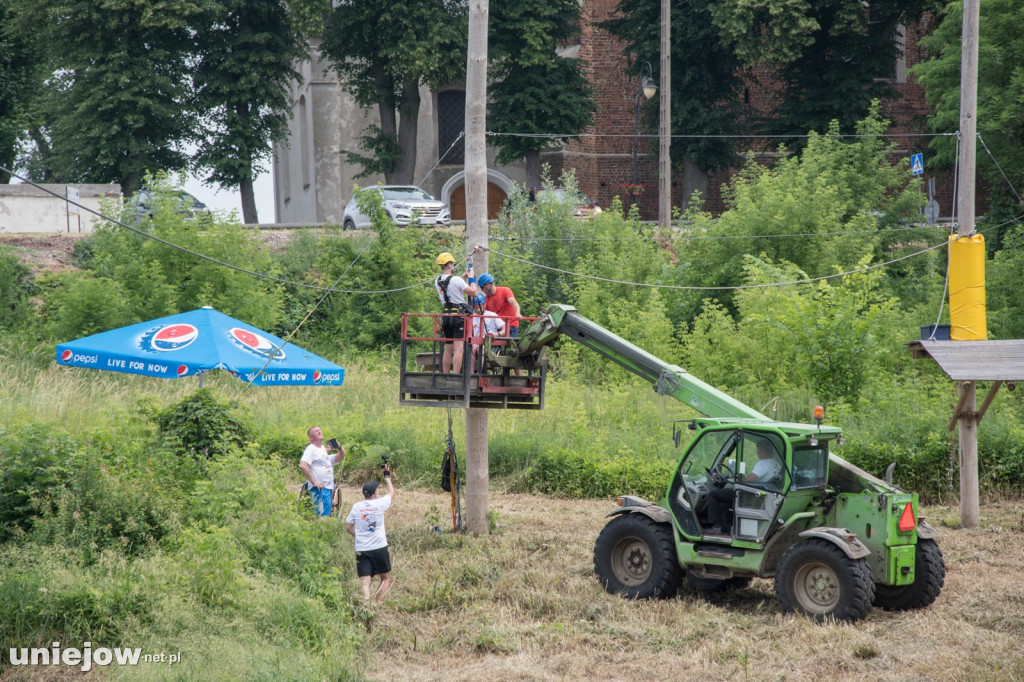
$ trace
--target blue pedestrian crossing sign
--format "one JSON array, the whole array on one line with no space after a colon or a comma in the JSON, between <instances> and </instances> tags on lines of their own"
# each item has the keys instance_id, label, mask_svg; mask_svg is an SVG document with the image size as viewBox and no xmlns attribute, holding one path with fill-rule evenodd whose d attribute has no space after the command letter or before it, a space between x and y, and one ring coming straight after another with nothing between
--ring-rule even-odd
<instances>
[{"instance_id":1,"label":"blue pedestrian crossing sign","mask_svg":"<svg viewBox=\"0 0 1024 682\"><path fill-rule=\"evenodd\" d=\"M922 175L924 170L923 165L923 153L919 153L911 155L911 170L913 175L917 176Z\"/></svg>"}]
</instances>

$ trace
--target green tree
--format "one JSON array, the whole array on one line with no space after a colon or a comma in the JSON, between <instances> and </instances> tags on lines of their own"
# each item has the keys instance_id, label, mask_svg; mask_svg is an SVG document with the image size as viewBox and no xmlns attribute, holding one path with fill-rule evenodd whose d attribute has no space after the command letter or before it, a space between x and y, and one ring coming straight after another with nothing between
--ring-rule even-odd
<instances>
[{"instance_id":1,"label":"green tree","mask_svg":"<svg viewBox=\"0 0 1024 682\"><path fill-rule=\"evenodd\" d=\"M207 171L206 182L240 189L244 223L258 223L253 188L254 177L263 171L273 142L287 137L289 83L301 76L292 68L293 61L306 55L305 42L282 0L224 0L212 5L197 33L196 40L198 63L194 71L196 104L205 122L194 162L196 167Z\"/></svg>"},{"instance_id":2,"label":"green tree","mask_svg":"<svg viewBox=\"0 0 1024 682\"><path fill-rule=\"evenodd\" d=\"M132 313L128 301L129 297L120 282L104 277L96 277L89 273L68 273L60 275L53 281L49 283L43 311L48 332L62 342L110 330L139 321Z\"/></svg>"},{"instance_id":3,"label":"green tree","mask_svg":"<svg viewBox=\"0 0 1024 682\"><path fill-rule=\"evenodd\" d=\"M811 134L801 154L792 154L780 147L781 160L772 168L760 165L753 158L722 192L728 208L718 219L706 214L692 214L694 232L702 236L680 251L680 261L672 276L678 284L703 287L731 287L741 285L745 276L737 256L749 254L792 263L813 278L852 268L866 256L887 257L893 238L871 233L915 214L922 199L904 160L894 165L888 160L893 146L880 137L889 124L879 116L877 101L868 118L858 124L859 137L851 141L840 136L838 121L831 124L826 135ZM703 293L673 293L670 305L675 321L687 321L700 309ZM728 291L716 295L731 310L733 297Z\"/></svg>"},{"instance_id":4,"label":"green tree","mask_svg":"<svg viewBox=\"0 0 1024 682\"><path fill-rule=\"evenodd\" d=\"M453 245L438 246L438 236L415 229L399 229L387 218L380 193L366 192L360 196L360 211L372 218L377 235L374 243L343 237L333 237L321 243L314 268L318 281L327 286L337 282L336 288L381 292L353 294L332 293L318 310L310 326L321 339L327 338L343 347L365 350L395 347L401 338L401 316L403 312L436 310L437 306L436 294L430 285L394 290L416 282L427 282L437 271L433 261L439 250L457 251Z\"/></svg>"},{"instance_id":5,"label":"green tree","mask_svg":"<svg viewBox=\"0 0 1024 682\"><path fill-rule=\"evenodd\" d=\"M874 0L868 5L860 0L722 0L706 4L725 44L749 67L760 63L776 67L772 76L782 82L767 123L771 130L795 134L826 128L833 119L839 121L841 128L848 129L867 114L873 99L899 95L891 85L900 48L894 39L901 27L918 22L925 14L941 7L940 0Z\"/></svg>"},{"instance_id":6,"label":"green tree","mask_svg":"<svg viewBox=\"0 0 1024 682\"><path fill-rule=\"evenodd\" d=\"M671 154L675 167L684 167L688 160L706 174L730 167L736 159L733 141L718 136L737 134L742 131L744 116L738 105L740 80L737 75L739 63L732 51L724 47L717 31L711 22L710 3L705 0L682 0L672 3L671 24L671 115L671 128L674 134L706 137L678 137L671 140ZM638 75L643 61L658 64L660 52L660 0L621 0L618 5L618 17L602 23L601 27L625 42L625 52L637 58L629 73ZM644 124L650 131L656 127L657 97L644 104ZM705 178L684 181L688 194L691 188L706 186Z\"/></svg>"},{"instance_id":7,"label":"green tree","mask_svg":"<svg viewBox=\"0 0 1024 682\"><path fill-rule=\"evenodd\" d=\"M417 123L421 103L420 86L435 88L463 76L466 60L467 12L464 0L355 0L338 4L328 17L321 48L337 72L342 85L362 107L377 106L381 126L370 126L362 137L363 147L370 157L351 150L345 153L349 162L361 165L364 170L357 178L382 172L388 184L413 184L416 158Z\"/></svg>"},{"instance_id":8,"label":"green tree","mask_svg":"<svg viewBox=\"0 0 1024 682\"><path fill-rule=\"evenodd\" d=\"M780 382L768 390L776 390L783 381L806 385L818 399L830 403L841 401L855 402L868 383L874 366L883 364L882 357L898 348L898 302L884 291L882 272L875 270L803 287L766 287L741 290L736 297L740 333L748 340L747 365L758 368L762 376ZM804 278L805 274L793 265L747 256L744 268L747 284L763 284ZM871 261L866 255L858 264L863 267Z\"/></svg>"},{"instance_id":9,"label":"green tree","mask_svg":"<svg viewBox=\"0 0 1024 682\"><path fill-rule=\"evenodd\" d=\"M156 4L143 0L65 0L10 0L19 9L19 20L26 22L22 29L38 32L40 43L46 46L53 73L50 83L55 95L49 99L54 120L46 138L53 155L51 166L59 170L61 180L81 182L118 182L124 194L132 194L139 186L146 169L180 170L187 166L187 158L180 146L194 127L188 104L191 64L192 34L190 21L200 13L199 6L187 0L171 0Z\"/></svg>"},{"instance_id":10,"label":"green tree","mask_svg":"<svg viewBox=\"0 0 1024 682\"><path fill-rule=\"evenodd\" d=\"M280 287L269 280L242 273L219 263L226 263L260 273L275 274L276 266L257 236L235 221L223 220L211 214L200 214L194 218L177 214L175 188L163 175L148 179L147 186L156 197L153 217L139 222L139 228L153 236L220 261L212 262L116 226L99 228L93 238L93 255L91 266L96 274L118 282L127 294L127 301L135 322L195 309L207 305L269 331L276 332L283 305ZM127 221L134 219L129 209L123 219Z\"/></svg>"},{"instance_id":11,"label":"green tree","mask_svg":"<svg viewBox=\"0 0 1024 682\"><path fill-rule=\"evenodd\" d=\"M556 48L578 33L580 6L577 0L518 0L491 5L491 37L488 56L491 63L491 82L489 86L488 129L497 133L569 134L578 133L591 124L596 107L592 88L583 71L581 60L557 56ZM518 136L496 137L493 144L498 148L497 163L506 164L526 158L527 187L541 186L539 151L551 145L565 142L571 137L555 138Z\"/></svg>"},{"instance_id":12,"label":"green tree","mask_svg":"<svg viewBox=\"0 0 1024 682\"><path fill-rule=\"evenodd\" d=\"M980 5L978 72L977 130L1002 168L1002 173L979 145L977 169L991 188L990 194L1000 216L1019 214L1019 204L1010 185L1017 188L1017 194L1024 185L1024 74L1020 65L1024 62L1024 6L1013 0L987 0ZM930 127L937 132L950 132L959 129L962 2L951 2L947 6L934 33L922 42L930 57L913 68L912 73L925 88L927 100L934 113L929 118ZM935 137L929 143L934 155L930 163L949 168L955 164L956 144L955 139ZM1006 172L1009 183L1001 175Z\"/></svg>"},{"instance_id":13,"label":"green tree","mask_svg":"<svg viewBox=\"0 0 1024 682\"><path fill-rule=\"evenodd\" d=\"M19 25L10 0L0 0L0 166L11 170L17 163L19 138L27 125L27 114L40 84L38 77L41 57L37 46ZM9 183L11 175L0 167L0 184Z\"/></svg>"},{"instance_id":14,"label":"green tree","mask_svg":"<svg viewBox=\"0 0 1024 682\"><path fill-rule=\"evenodd\" d=\"M1002 247L987 264L987 304L988 308L987 321L992 337L1002 339L1024 339L1024 289L1020 285L1021 274L1024 270L1024 231L1018 225L1006 235L1002 242Z\"/></svg>"}]
</instances>

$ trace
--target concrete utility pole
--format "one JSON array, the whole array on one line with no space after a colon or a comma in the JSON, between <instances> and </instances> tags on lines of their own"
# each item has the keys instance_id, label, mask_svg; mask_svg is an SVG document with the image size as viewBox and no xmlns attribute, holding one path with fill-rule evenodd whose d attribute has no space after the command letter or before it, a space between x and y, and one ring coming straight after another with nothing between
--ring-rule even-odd
<instances>
[{"instance_id":1,"label":"concrete utility pole","mask_svg":"<svg viewBox=\"0 0 1024 682\"><path fill-rule=\"evenodd\" d=\"M487 75L488 0L471 0L469 7L467 72L466 76L465 165L467 254L477 242L486 247L488 243L486 131ZM469 533L483 535L488 533L488 498L489 476L488 447L488 415L486 409L470 408L466 412L466 528ZM487 250L473 255L474 272L477 277L489 269Z\"/></svg>"},{"instance_id":2,"label":"concrete utility pole","mask_svg":"<svg viewBox=\"0 0 1024 682\"><path fill-rule=\"evenodd\" d=\"M978 57L980 0L964 0L963 7L960 118L960 148L957 207L958 221L957 234L963 238L975 234L976 154ZM960 399L964 406L959 419L959 443L961 456L960 485L961 526L965 528L977 528L980 522L980 509L978 479L976 392L975 382L960 382Z\"/></svg>"},{"instance_id":3,"label":"concrete utility pole","mask_svg":"<svg viewBox=\"0 0 1024 682\"><path fill-rule=\"evenodd\" d=\"M660 64L659 113L659 222L662 229L668 229L671 222L672 193L671 188L671 158L670 154L671 132L671 89L670 28L670 0L661 0Z\"/></svg>"}]
</instances>

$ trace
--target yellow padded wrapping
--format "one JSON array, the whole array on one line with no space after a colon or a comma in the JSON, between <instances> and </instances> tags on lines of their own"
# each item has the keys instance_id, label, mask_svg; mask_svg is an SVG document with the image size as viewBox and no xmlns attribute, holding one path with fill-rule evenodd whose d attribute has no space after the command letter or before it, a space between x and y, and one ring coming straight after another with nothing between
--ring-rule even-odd
<instances>
[{"instance_id":1,"label":"yellow padded wrapping","mask_svg":"<svg viewBox=\"0 0 1024 682\"><path fill-rule=\"evenodd\" d=\"M950 339L959 341L987 339L986 309L985 302L985 266L986 250L983 235L975 234L969 237L949 236L949 276L950 318L951 324Z\"/></svg>"}]
</instances>

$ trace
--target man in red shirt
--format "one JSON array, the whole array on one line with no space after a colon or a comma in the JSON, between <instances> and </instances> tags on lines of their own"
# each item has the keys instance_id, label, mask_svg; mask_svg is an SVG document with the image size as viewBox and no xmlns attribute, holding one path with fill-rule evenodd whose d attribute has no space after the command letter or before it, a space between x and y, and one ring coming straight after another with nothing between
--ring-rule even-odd
<instances>
[{"instance_id":1,"label":"man in red shirt","mask_svg":"<svg viewBox=\"0 0 1024 682\"><path fill-rule=\"evenodd\" d=\"M489 273L483 273L478 279L478 285L480 289L487 297L485 309L493 312L506 323L508 330L508 337L518 337L519 318L521 314L520 307L510 288L497 286L494 277Z\"/></svg>"}]
</instances>

